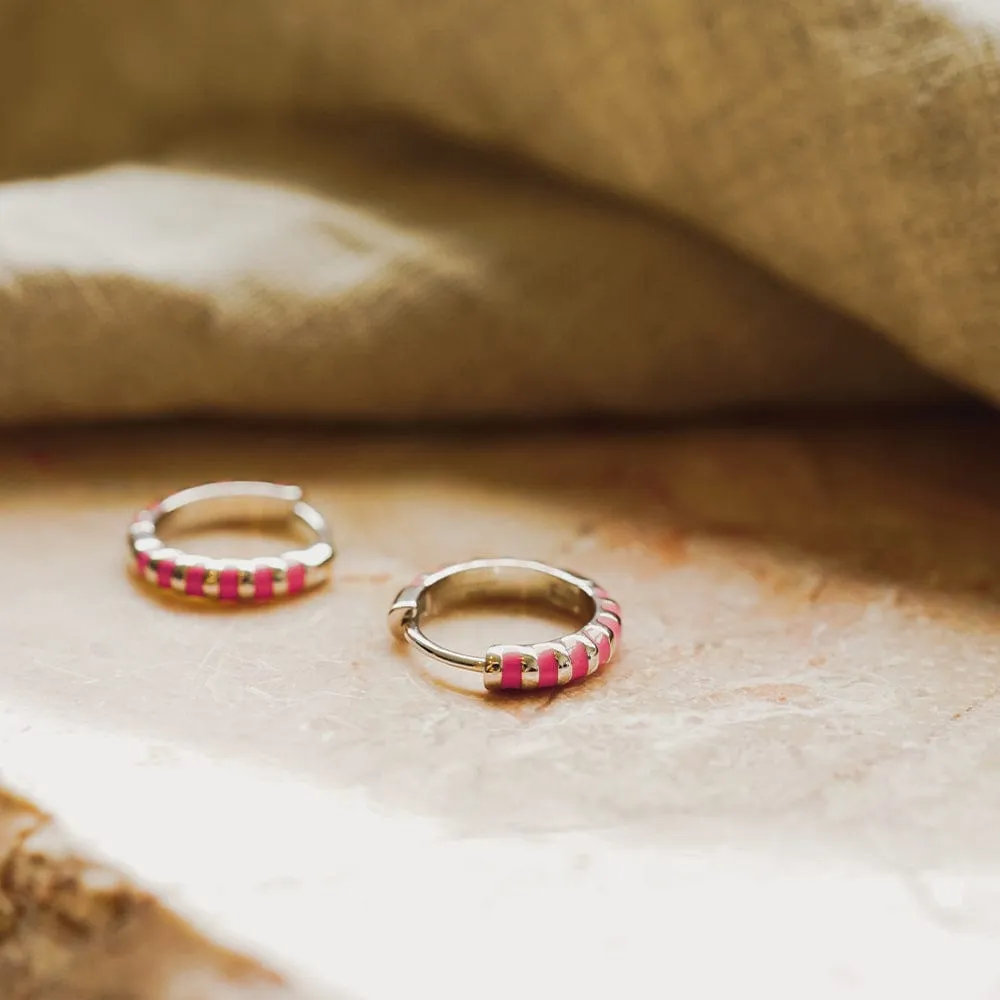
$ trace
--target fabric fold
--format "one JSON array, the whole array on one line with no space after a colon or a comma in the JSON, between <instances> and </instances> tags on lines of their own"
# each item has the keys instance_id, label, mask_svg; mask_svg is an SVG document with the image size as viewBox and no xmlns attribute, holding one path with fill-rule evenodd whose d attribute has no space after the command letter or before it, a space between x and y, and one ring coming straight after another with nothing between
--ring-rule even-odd
<instances>
[{"instance_id":1,"label":"fabric fold","mask_svg":"<svg viewBox=\"0 0 1000 1000\"><path fill-rule=\"evenodd\" d=\"M952 392L861 327L823 308L685 228L488 160L371 127L345 128L329 141L288 130L192 144L155 164L135 164L0 188L0 415L6 420L196 414L258 414L350 420L547 419L587 415L647 416L788 403L865 403L949 398Z\"/></svg>"},{"instance_id":2,"label":"fabric fold","mask_svg":"<svg viewBox=\"0 0 1000 1000\"><path fill-rule=\"evenodd\" d=\"M939 398L949 392L902 360L901 354L992 400L1000 396L996 274L1000 267L1000 186L995 175L1000 97L996 14L985 0L907 3L896 0L725 3L571 0L405 4L398 0L270 0L210 5L184 0L144 6L117 0L86 8L50 0L0 0L0 199L4 381L0 410L6 420L44 416L240 410L354 416L697 412L731 406ZM419 149L401 132L388 162L341 122L358 115L397 119L483 150L479 158ZM489 161L510 154L552 175L551 182ZM243 122L255 139L226 146L222 123ZM281 122L295 137L283 153L263 123ZM688 234L678 218L736 253L725 253ZM156 357L159 381L152 385L140 358ZM93 255L63 266L71 244ZM77 389L61 366L70 359L83 382Z\"/></svg>"}]
</instances>

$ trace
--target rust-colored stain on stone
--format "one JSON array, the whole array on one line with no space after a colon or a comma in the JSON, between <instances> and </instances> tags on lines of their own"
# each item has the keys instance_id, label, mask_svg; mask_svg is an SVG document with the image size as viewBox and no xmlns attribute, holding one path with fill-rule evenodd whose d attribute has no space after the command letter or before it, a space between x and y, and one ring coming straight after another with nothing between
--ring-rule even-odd
<instances>
[{"instance_id":1,"label":"rust-colored stain on stone","mask_svg":"<svg viewBox=\"0 0 1000 1000\"><path fill-rule=\"evenodd\" d=\"M759 684L740 689L741 693L753 698L778 704L783 704L789 701L810 696L812 692L808 687L798 684Z\"/></svg>"},{"instance_id":2,"label":"rust-colored stain on stone","mask_svg":"<svg viewBox=\"0 0 1000 1000\"><path fill-rule=\"evenodd\" d=\"M780 705L813 697L814 693L808 686L794 683L762 683L715 691L707 696L706 700L713 705L730 705L743 701L762 701Z\"/></svg>"}]
</instances>

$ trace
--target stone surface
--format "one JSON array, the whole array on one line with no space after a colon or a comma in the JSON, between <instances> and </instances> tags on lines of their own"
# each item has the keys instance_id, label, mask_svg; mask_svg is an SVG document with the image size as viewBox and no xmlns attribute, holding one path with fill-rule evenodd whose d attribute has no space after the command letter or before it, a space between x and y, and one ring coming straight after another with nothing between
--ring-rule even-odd
<instances>
[{"instance_id":1,"label":"stone surface","mask_svg":"<svg viewBox=\"0 0 1000 1000\"><path fill-rule=\"evenodd\" d=\"M109 867L84 859L75 845L53 821L23 800L0 792L0 986L6 1000L164 997L192 1000L213 996L235 1000L293 1000L292 992L274 973L211 942L163 908L155 899Z\"/></svg>"},{"instance_id":2,"label":"stone surface","mask_svg":"<svg viewBox=\"0 0 1000 1000\"><path fill-rule=\"evenodd\" d=\"M74 837L73 872L82 857L110 858L125 897L157 920L137 922L113 949L100 931L69 965L56 953L52 989L13 995L92 1000L110 994L78 986L112 954L135 963L123 997L180 997L177 979L193 962L214 971L190 996L309 983L324 996L464 998L551 995L696 998L741 995L749 982L770 998L983 998L1000 996L1000 482L995 425L914 414L896 421L688 429L669 434L395 437L334 436L316 430L190 427L19 433L0 439L0 756L5 784L56 815ZM621 602L627 625L620 655L587 683L525 697L488 696L391 643L384 612L405 580L455 559L513 554L558 563L599 580ZM134 509L181 486L228 477L300 482L331 521L339 550L332 585L289 601L207 608L135 583L126 570L124 534ZM11 963L11 925L21 948L48 949L60 895L19 868L15 900L4 873L0 921L0 962ZM437 626L434 636L464 648L551 638L551 623L469 615ZM3 868L37 823L34 806L0 809ZM173 939L155 928L173 919L146 889L199 929ZM107 915L105 886L67 904ZM32 854L47 871L63 855L44 844ZM203 549L233 541L207 535Z\"/></svg>"}]
</instances>

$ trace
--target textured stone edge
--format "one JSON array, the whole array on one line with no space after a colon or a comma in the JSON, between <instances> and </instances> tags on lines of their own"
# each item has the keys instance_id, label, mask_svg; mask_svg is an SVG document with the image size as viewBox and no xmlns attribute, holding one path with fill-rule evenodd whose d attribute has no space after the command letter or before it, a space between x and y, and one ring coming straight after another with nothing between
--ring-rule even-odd
<instances>
[{"instance_id":1,"label":"textured stone edge","mask_svg":"<svg viewBox=\"0 0 1000 1000\"><path fill-rule=\"evenodd\" d=\"M0 789L0 996L8 1000L218 1000L305 998L269 969L206 938L143 889L112 868L84 857L53 819L22 798Z\"/></svg>"}]
</instances>

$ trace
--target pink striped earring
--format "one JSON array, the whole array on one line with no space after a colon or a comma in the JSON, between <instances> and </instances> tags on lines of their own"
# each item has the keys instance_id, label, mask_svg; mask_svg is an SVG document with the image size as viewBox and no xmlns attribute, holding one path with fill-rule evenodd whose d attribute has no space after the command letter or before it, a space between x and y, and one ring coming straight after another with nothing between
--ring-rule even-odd
<instances>
[{"instance_id":1,"label":"pink striped earring","mask_svg":"<svg viewBox=\"0 0 1000 1000\"><path fill-rule=\"evenodd\" d=\"M389 627L398 640L405 640L430 657L455 668L482 673L486 690L526 690L557 687L588 677L613 658L621 636L622 618L620 606L593 580L538 562L507 558L473 560L418 577L398 594L389 612ZM466 655L441 646L423 634L420 621L466 604L499 599L537 600L581 619L581 627L571 634L552 641L528 645L492 645L483 656Z\"/></svg>"},{"instance_id":2,"label":"pink striped earring","mask_svg":"<svg viewBox=\"0 0 1000 1000\"><path fill-rule=\"evenodd\" d=\"M264 482L216 482L179 491L136 515L128 531L130 561L141 579L154 586L194 598L209 598L227 601L252 600L263 601L292 594L317 586L329 578L335 553L326 521L317 510L304 501L301 488ZM311 544L276 556L247 559L213 558L192 554L165 543L160 536L161 531L235 519L251 521L288 521L311 537Z\"/></svg>"}]
</instances>

